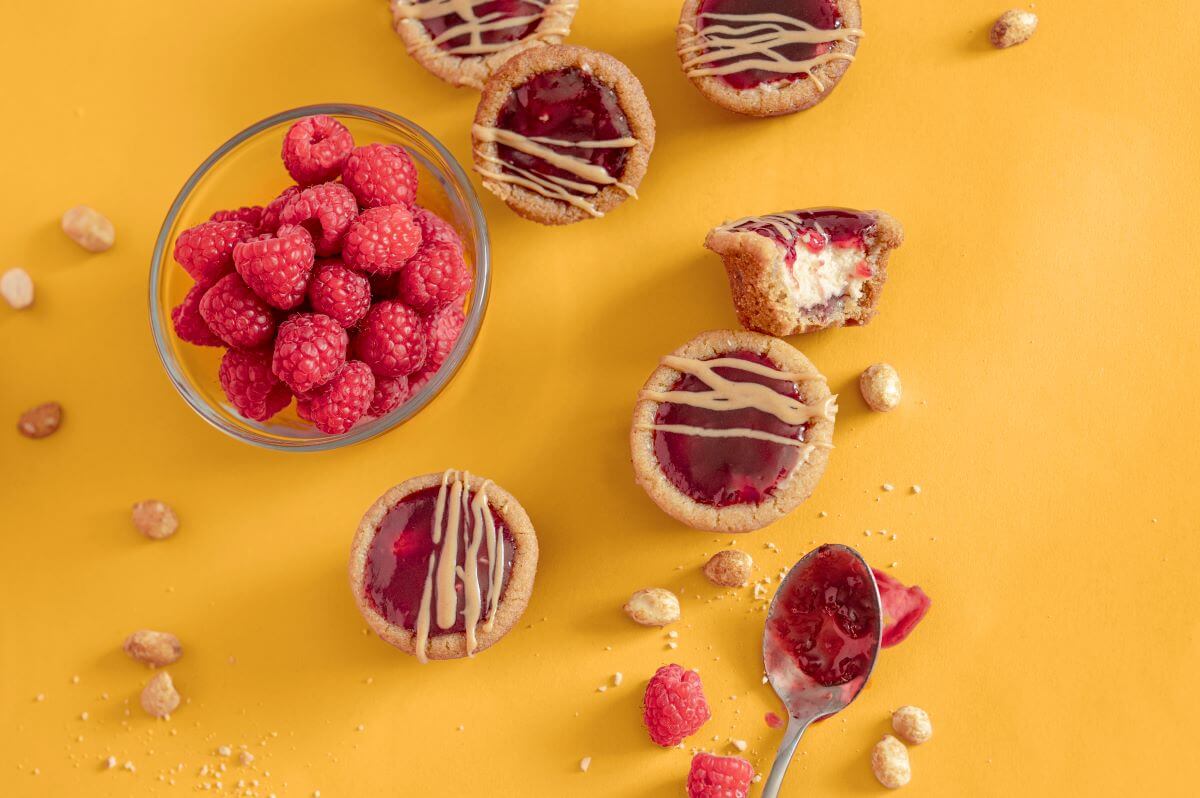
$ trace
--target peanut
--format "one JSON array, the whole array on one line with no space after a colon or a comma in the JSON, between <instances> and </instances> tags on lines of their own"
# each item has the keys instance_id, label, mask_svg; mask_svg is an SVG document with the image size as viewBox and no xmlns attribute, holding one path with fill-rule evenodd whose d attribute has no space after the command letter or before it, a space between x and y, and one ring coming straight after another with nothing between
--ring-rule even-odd
<instances>
[{"instance_id":1,"label":"peanut","mask_svg":"<svg viewBox=\"0 0 1200 798\"><path fill-rule=\"evenodd\" d=\"M868 367L862 374L860 378L860 391L867 405L873 410L879 412L887 412L896 408L901 401L902 391L900 376L894 367L885 363L879 363Z\"/></svg>"},{"instance_id":2,"label":"peanut","mask_svg":"<svg viewBox=\"0 0 1200 798\"><path fill-rule=\"evenodd\" d=\"M31 277L23 268L13 268L4 272L0 279L0 294L13 309L20 310L27 308L34 302L34 287Z\"/></svg>"},{"instance_id":3,"label":"peanut","mask_svg":"<svg viewBox=\"0 0 1200 798\"><path fill-rule=\"evenodd\" d=\"M115 230L111 221L105 216L89 206L79 205L67 210L63 215L61 222L64 233L81 247L90 252L97 253L105 251L113 246L115 238Z\"/></svg>"},{"instance_id":4,"label":"peanut","mask_svg":"<svg viewBox=\"0 0 1200 798\"><path fill-rule=\"evenodd\" d=\"M991 44L998 49L1003 49L1024 43L1029 40L1036 30L1038 22L1038 16L1030 11L1018 9L1012 9L1003 13L994 24L990 33Z\"/></svg>"},{"instance_id":5,"label":"peanut","mask_svg":"<svg viewBox=\"0 0 1200 798\"><path fill-rule=\"evenodd\" d=\"M932 726L928 713L919 707L909 705L898 708L892 715L892 726L897 735L909 745L919 745L929 740L932 735Z\"/></svg>"},{"instance_id":6,"label":"peanut","mask_svg":"<svg viewBox=\"0 0 1200 798\"><path fill-rule=\"evenodd\" d=\"M703 569L704 574L712 584L724 587L739 587L747 584L753 567L753 561L750 555L744 552L736 550L723 550L714 555L705 565Z\"/></svg>"},{"instance_id":7,"label":"peanut","mask_svg":"<svg viewBox=\"0 0 1200 798\"><path fill-rule=\"evenodd\" d=\"M163 502L155 500L146 500L134 504L132 510L132 520L135 527L146 537L157 540L165 539L173 535L178 529L179 521L177 516L171 507Z\"/></svg>"},{"instance_id":8,"label":"peanut","mask_svg":"<svg viewBox=\"0 0 1200 798\"><path fill-rule=\"evenodd\" d=\"M167 672L163 671L154 675L142 690L140 701L143 708L149 715L159 718L166 718L180 705L180 696Z\"/></svg>"},{"instance_id":9,"label":"peanut","mask_svg":"<svg viewBox=\"0 0 1200 798\"><path fill-rule=\"evenodd\" d=\"M672 592L661 588L647 588L634 593L623 607L627 615L638 624L649 626L664 626L679 620L681 613L679 600Z\"/></svg>"},{"instance_id":10,"label":"peanut","mask_svg":"<svg viewBox=\"0 0 1200 798\"><path fill-rule=\"evenodd\" d=\"M178 661L183 653L181 643L175 635L165 632L144 629L133 632L124 642L123 649L130 657L144 664L156 667L167 665Z\"/></svg>"},{"instance_id":11,"label":"peanut","mask_svg":"<svg viewBox=\"0 0 1200 798\"><path fill-rule=\"evenodd\" d=\"M907 750L903 743L892 735L885 735L874 747L871 754L871 765L873 773L881 785L891 789L899 788L908 784L911 778L911 770Z\"/></svg>"},{"instance_id":12,"label":"peanut","mask_svg":"<svg viewBox=\"0 0 1200 798\"><path fill-rule=\"evenodd\" d=\"M62 406L56 402L48 402L25 411L19 418L17 426L19 432L24 436L35 439L47 437L57 431L61 424L62 416Z\"/></svg>"}]
</instances>

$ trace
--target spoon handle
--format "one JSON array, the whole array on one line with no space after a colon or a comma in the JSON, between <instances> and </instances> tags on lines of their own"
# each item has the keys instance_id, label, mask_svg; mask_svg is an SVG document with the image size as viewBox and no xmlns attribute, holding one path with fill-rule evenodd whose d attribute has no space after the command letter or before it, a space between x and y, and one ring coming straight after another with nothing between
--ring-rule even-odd
<instances>
[{"instance_id":1,"label":"spoon handle","mask_svg":"<svg viewBox=\"0 0 1200 798\"><path fill-rule=\"evenodd\" d=\"M800 738L810 724L812 719L804 720L791 717L770 773L763 788L762 798L777 798L783 781L784 776L797 748Z\"/></svg>"}]
</instances>

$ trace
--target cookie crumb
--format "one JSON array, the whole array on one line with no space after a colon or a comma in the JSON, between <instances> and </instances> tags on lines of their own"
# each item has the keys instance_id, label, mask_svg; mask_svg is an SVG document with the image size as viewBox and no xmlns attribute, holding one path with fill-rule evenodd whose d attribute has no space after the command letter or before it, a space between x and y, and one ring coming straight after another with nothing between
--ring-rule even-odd
<instances>
[{"instance_id":1,"label":"cookie crumb","mask_svg":"<svg viewBox=\"0 0 1200 798\"><path fill-rule=\"evenodd\" d=\"M731 737L730 742L733 747L740 752L746 751L748 747L747 741L740 739L732 739Z\"/></svg>"},{"instance_id":2,"label":"cookie crumb","mask_svg":"<svg viewBox=\"0 0 1200 798\"><path fill-rule=\"evenodd\" d=\"M115 239L115 229L111 221L101 213L86 205L78 205L67 210L63 215L61 221L62 230L74 242L89 252L97 253L105 251L113 246Z\"/></svg>"},{"instance_id":3,"label":"cookie crumb","mask_svg":"<svg viewBox=\"0 0 1200 798\"><path fill-rule=\"evenodd\" d=\"M886 492L890 492L894 490L894 485L890 483L884 483L881 487L882 490Z\"/></svg>"},{"instance_id":4,"label":"cookie crumb","mask_svg":"<svg viewBox=\"0 0 1200 798\"><path fill-rule=\"evenodd\" d=\"M0 277L0 294L11 307L16 310L22 310L31 306L34 300L34 287L31 276L23 269L15 267L4 272Z\"/></svg>"},{"instance_id":5,"label":"cookie crumb","mask_svg":"<svg viewBox=\"0 0 1200 798\"><path fill-rule=\"evenodd\" d=\"M872 771L879 783L885 787L892 789L900 788L908 784L911 779L911 769L906 747L895 737L891 735L885 735L874 747L871 754L871 765Z\"/></svg>"},{"instance_id":6,"label":"cookie crumb","mask_svg":"<svg viewBox=\"0 0 1200 798\"><path fill-rule=\"evenodd\" d=\"M35 439L44 438L56 432L61 425L63 410L61 405L56 402L47 402L32 408L22 413L18 420L17 426L19 433L28 438Z\"/></svg>"},{"instance_id":7,"label":"cookie crumb","mask_svg":"<svg viewBox=\"0 0 1200 798\"><path fill-rule=\"evenodd\" d=\"M1036 30L1038 23L1038 17L1034 12L1018 9L1010 9L1002 14L995 22L990 32L989 38L992 45L998 49L1004 49L1021 44L1029 40Z\"/></svg>"},{"instance_id":8,"label":"cookie crumb","mask_svg":"<svg viewBox=\"0 0 1200 798\"><path fill-rule=\"evenodd\" d=\"M911 492L915 495L919 495L922 491L922 487L918 484L911 485Z\"/></svg>"},{"instance_id":9,"label":"cookie crumb","mask_svg":"<svg viewBox=\"0 0 1200 798\"><path fill-rule=\"evenodd\" d=\"M132 512L132 520L134 525L145 537L156 540L166 539L176 533L179 525L179 520L173 509L162 501L154 500L144 500L133 505Z\"/></svg>"},{"instance_id":10,"label":"cookie crumb","mask_svg":"<svg viewBox=\"0 0 1200 798\"><path fill-rule=\"evenodd\" d=\"M589 770L592 759L590 756L584 756L580 761L579 765L580 771L585 773Z\"/></svg>"},{"instance_id":11,"label":"cookie crumb","mask_svg":"<svg viewBox=\"0 0 1200 798\"><path fill-rule=\"evenodd\" d=\"M894 712L891 720L893 729L902 740L911 745L918 745L928 741L932 735L932 727L928 712L916 706L907 705L901 707Z\"/></svg>"},{"instance_id":12,"label":"cookie crumb","mask_svg":"<svg viewBox=\"0 0 1200 798\"><path fill-rule=\"evenodd\" d=\"M711 557L703 568L703 572L707 579L715 585L723 587L740 587L747 584L753 567L753 560L748 553L737 550L724 550Z\"/></svg>"},{"instance_id":13,"label":"cookie crumb","mask_svg":"<svg viewBox=\"0 0 1200 798\"><path fill-rule=\"evenodd\" d=\"M145 629L141 629L130 634L123 644L122 649L127 655L144 664L154 667L159 667L176 662L183 655L182 646L178 638L171 633Z\"/></svg>"},{"instance_id":14,"label":"cookie crumb","mask_svg":"<svg viewBox=\"0 0 1200 798\"><path fill-rule=\"evenodd\" d=\"M112 769L116 767L118 763L115 757L110 755L103 760L103 766L107 769Z\"/></svg>"},{"instance_id":15,"label":"cookie crumb","mask_svg":"<svg viewBox=\"0 0 1200 798\"><path fill-rule=\"evenodd\" d=\"M663 626L678 621L681 615L680 603L677 597L669 591L661 588L647 588L635 592L624 606L624 610L628 616L638 624L649 626Z\"/></svg>"},{"instance_id":16,"label":"cookie crumb","mask_svg":"<svg viewBox=\"0 0 1200 798\"><path fill-rule=\"evenodd\" d=\"M622 684L623 680L623 672L615 672L612 678L613 686L618 687Z\"/></svg>"},{"instance_id":17,"label":"cookie crumb","mask_svg":"<svg viewBox=\"0 0 1200 798\"><path fill-rule=\"evenodd\" d=\"M902 388L899 374L894 367L886 363L878 363L870 366L861 374L859 382L860 393L870 409L877 412L889 412L899 406L902 396Z\"/></svg>"},{"instance_id":18,"label":"cookie crumb","mask_svg":"<svg viewBox=\"0 0 1200 798\"><path fill-rule=\"evenodd\" d=\"M168 718L173 711L178 707L181 699L169 674L165 671L160 671L153 676L143 689L140 698L141 706L147 714L159 718Z\"/></svg>"}]
</instances>

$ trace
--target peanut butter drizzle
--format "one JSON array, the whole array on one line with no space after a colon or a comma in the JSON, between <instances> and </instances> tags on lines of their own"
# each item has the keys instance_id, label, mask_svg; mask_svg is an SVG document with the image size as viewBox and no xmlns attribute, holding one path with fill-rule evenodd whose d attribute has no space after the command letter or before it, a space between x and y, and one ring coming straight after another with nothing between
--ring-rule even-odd
<instances>
[{"instance_id":1,"label":"peanut butter drizzle","mask_svg":"<svg viewBox=\"0 0 1200 798\"><path fill-rule=\"evenodd\" d=\"M803 20L779 13L723 14L705 12L697 16L718 22L744 21L751 24L740 27L724 24L708 24L700 30L688 23L681 23L679 29L688 34L678 49L685 73L691 77L728 75L751 69L755 69L788 75L809 74L819 91L824 91L824 84L812 71L815 67L837 60L854 61L853 54L830 52L799 60L787 59L777 49L790 44L818 44L839 41L851 41L864 35L862 29L820 29ZM715 63L728 59L736 59L722 66Z\"/></svg>"},{"instance_id":2,"label":"peanut butter drizzle","mask_svg":"<svg viewBox=\"0 0 1200 798\"><path fill-rule=\"evenodd\" d=\"M409 2L400 5L400 12L406 19L418 21L439 18L455 14L464 21L449 28L423 45L422 49L439 50L441 44L463 36L470 36L467 43L451 47L443 52L458 56L483 56L502 51L514 45L518 41L560 39L570 32L565 26L535 30L521 40L486 43L481 39L484 33L518 27L523 27L544 17L547 0L524 0L540 9L538 13L506 18L502 12L497 11L479 16L474 9L490 0L431 0L424 3L416 4ZM573 0L569 5L568 11L573 11L576 4Z\"/></svg>"},{"instance_id":3,"label":"peanut butter drizzle","mask_svg":"<svg viewBox=\"0 0 1200 798\"><path fill-rule=\"evenodd\" d=\"M587 198L598 194L603 187L614 185L636 199L636 189L609 175L604 168L579 157L556 151L554 147L603 148L632 148L638 144L638 138L632 137L574 142L545 137L530 137L505 129L475 124L471 130L480 141L499 144L540 159L573 175L577 180L551 175L543 175L511 164L477 149L476 153L495 169L476 166L476 171L486 179L521 186L547 198L565 202L584 211L594 217L604 216Z\"/></svg>"},{"instance_id":4,"label":"peanut butter drizzle","mask_svg":"<svg viewBox=\"0 0 1200 798\"><path fill-rule=\"evenodd\" d=\"M415 645L418 661L427 662L428 639L432 620L442 629L450 629L455 623L459 611L455 580L463 583L464 633L467 653L470 657L478 646L476 627L484 613L483 587L480 583L478 565L480 548L486 543L489 560L487 591L487 617L484 623L485 632L491 629L503 587L503 540L496 527L488 501L487 489L491 482L486 480L472 498L469 488L470 473L448 470L442 476L430 534L436 547L429 559L429 567L416 622ZM457 563L460 543L465 546L464 567Z\"/></svg>"}]
</instances>

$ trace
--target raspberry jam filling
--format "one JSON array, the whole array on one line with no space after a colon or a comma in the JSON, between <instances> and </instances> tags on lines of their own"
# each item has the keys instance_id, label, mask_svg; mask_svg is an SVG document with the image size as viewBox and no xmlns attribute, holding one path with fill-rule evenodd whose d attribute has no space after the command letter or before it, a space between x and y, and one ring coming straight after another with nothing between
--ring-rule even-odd
<instances>
[{"instance_id":1,"label":"raspberry jam filling","mask_svg":"<svg viewBox=\"0 0 1200 798\"><path fill-rule=\"evenodd\" d=\"M709 437L684 434L656 429L653 434L656 457L669 481L683 493L701 504L718 507L740 504L759 504L772 494L776 486L800 464L802 448L750 437ZM770 413L751 407L734 410L716 410L669 402L660 402L655 419L655 426L676 425L709 429L747 429L802 441L809 424L794 425L786 423ZM781 395L800 400L800 389L796 382L777 379L734 368L719 367L713 370L722 378L737 382L754 382L768 387ZM684 373L672 387L672 391L704 392L710 388L701 378ZM780 368L766 357L749 351L737 351L720 356L747 361L775 369Z\"/></svg>"},{"instance_id":2,"label":"raspberry jam filling","mask_svg":"<svg viewBox=\"0 0 1200 798\"><path fill-rule=\"evenodd\" d=\"M843 21L835 0L703 0L698 10L698 31L703 35L707 27L723 34L721 39L744 40L768 37L775 32L786 38L786 33L798 29L794 25L760 19L735 19L752 15L782 15L822 30L836 30L842 27ZM764 83L787 82L807 78L808 74L803 71L795 74L754 68L719 75L731 87L738 90L752 89ZM773 60L799 62L823 55L833 49L834 41L812 43L806 42L779 43L770 47L770 51L778 55ZM710 62L711 66L720 67L761 56L748 53L729 58ZM718 18L711 15L724 15Z\"/></svg>"},{"instance_id":3,"label":"raspberry jam filling","mask_svg":"<svg viewBox=\"0 0 1200 798\"><path fill-rule=\"evenodd\" d=\"M805 571L789 578L775 599L768 625L768 634L773 636L773 642L813 681L822 686L844 685L868 673L875 653L881 621L872 576L859 558L844 553L835 547L823 546L814 554Z\"/></svg>"},{"instance_id":4,"label":"raspberry jam filling","mask_svg":"<svg viewBox=\"0 0 1200 798\"><path fill-rule=\"evenodd\" d=\"M835 208L810 209L800 210L760 217L753 217L733 224L729 229L741 232L754 232L772 240L784 250L786 263L790 266L795 264L799 252L806 251L817 256L831 247L839 249L849 248L866 250L865 236L876 226L876 220L871 214L847 209Z\"/></svg>"},{"instance_id":5,"label":"raspberry jam filling","mask_svg":"<svg viewBox=\"0 0 1200 798\"><path fill-rule=\"evenodd\" d=\"M614 91L583 70L572 67L535 74L512 91L498 114L496 126L552 147L555 152L601 168L612 178L619 179L629 157L629 148L625 146L598 147L555 145L560 142L614 142L630 138L633 131ZM536 154L516 149L502 143L498 145L498 157L519 174L523 171L580 185L580 174L554 165Z\"/></svg>"},{"instance_id":6,"label":"raspberry jam filling","mask_svg":"<svg viewBox=\"0 0 1200 798\"><path fill-rule=\"evenodd\" d=\"M457 13L448 13L443 16L421 16L422 25L441 50L461 56L486 55L496 51L495 45L503 45L524 39L535 31L542 18L545 3L529 0L491 0L475 3L472 10L474 19L468 20ZM428 0L419 6L443 5L442 0ZM452 8L461 4L445 4Z\"/></svg>"},{"instance_id":7,"label":"raspberry jam filling","mask_svg":"<svg viewBox=\"0 0 1200 798\"><path fill-rule=\"evenodd\" d=\"M439 488L435 486L409 494L389 510L381 521L368 553L365 569L365 594L371 606L391 624L415 631L423 595L430 572L430 555L438 551L434 561L440 560L441 546L435 545L433 535ZM504 569L502 584L507 585L512 566L514 544L511 534L496 511L489 507L497 531L502 541ZM457 594L457 614L452 626L443 629L436 622L431 629L431 635L465 631L464 582L461 573L453 582ZM451 530L461 538L457 549L457 565L465 570L468 547L465 540L470 530L471 517L469 512L460 514L458 530ZM476 564L480 585L490 584L491 568L486 547L480 546ZM437 587L433 584L432 606L438 605Z\"/></svg>"}]
</instances>

